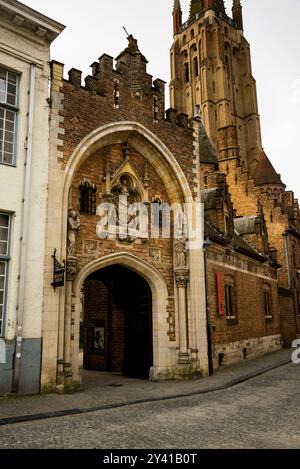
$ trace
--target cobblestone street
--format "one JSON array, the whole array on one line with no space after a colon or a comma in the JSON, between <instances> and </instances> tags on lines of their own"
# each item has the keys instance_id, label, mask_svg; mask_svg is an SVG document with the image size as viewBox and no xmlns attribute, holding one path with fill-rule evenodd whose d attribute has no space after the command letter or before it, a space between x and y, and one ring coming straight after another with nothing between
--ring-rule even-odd
<instances>
[{"instance_id":1,"label":"cobblestone street","mask_svg":"<svg viewBox=\"0 0 300 469\"><path fill-rule=\"evenodd\" d=\"M198 396L126 406L122 408L105 410L92 413L5 426L0 427L0 448L104 448L127 449L147 448L151 449L168 448L197 449L206 448L300 448L300 367L292 364L288 364L226 390L218 391Z\"/></svg>"}]
</instances>

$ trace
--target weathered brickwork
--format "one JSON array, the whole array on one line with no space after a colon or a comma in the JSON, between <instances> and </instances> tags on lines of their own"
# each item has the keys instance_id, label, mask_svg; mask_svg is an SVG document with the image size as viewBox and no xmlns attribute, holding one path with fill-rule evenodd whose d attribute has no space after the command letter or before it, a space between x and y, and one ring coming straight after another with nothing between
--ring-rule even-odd
<instances>
[{"instance_id":1,"label":"weathered brickwork","mask_svg":"<svg viewBox=\"0 0 300 469\"><path fill-rule=\"evenodd\" d=\"M291 347L292 342L295 338L295 331L299 331L300 319L299 313L297 312L295 302L294 296L289 290L285 290L279 289L279 296L281 316L281 328L283 340L284 347Z\"/></svg>"},{"instance_id":2,"label":"weathered brickwork","mask_svg":"<svg viewBox=\"0 0 300 469\"><path fill-rule=\"evenodd\" d=\"M286 346L290 346L292 341L300 331L300 318L297 298L300 287L299 263L300 255L300 247L299 243L300 235L299 213L298 201L294 199L293 193L284 191L281 187L274 191L274 184L255 185L254 179L249 177L248 172L242 169L237 160L232 160L226 165L227 180L237 216L254 216L260 208L264 215L268 236L269 247L274 250L279 267L278 272L278 280L283 341Z\"/></svg>"},{"instance_id":3,"label":"weathered brickwork","mask_svg":"<svg viewBox=\"0 0 300 469\"><path fill-rule=\"evenodd\" d=\"M188 124L188 117L172 110L165 115L164 104L164 85L162 81L152 83L152 77L146 74L141 77L144 93L138 97L134 97L128 83L128 67L122 63L115 71L113 67L113 60L105 55L100 59L100 73L95 77L89 77L96 88L92 88L87 79L85 87L78 86L78 81L73 84L72 73L70 77L71 81L64 80L62 90L63 98L62 102L63 110L59 112L64 121L60 126L63 130L61 137L63 144L58 150L63 150L63 160L65 165L75 149L88 134L99 127L115 122L129 121L138 122L146 127L160 139L175 156L186 176L192 191L197 186L194 180L193 149L193 130ZM118 107L114 104L114 85L116 76L119 82L118 94L119 92ZM158 105L159 113L156 120L154 118L153 101L155 94L160 97ZM160 87L155 89L155 85Z\"/></svg>"},{"instance_id":4,"label":"weathered brickwork","mask_svg":"<svg viewBox=\"0 0 300 469\"><path fill-rule=\"evenodd\" d=\"M84 357L84 366L98 371L102 371L123 372L124 356L125 316L125 311L120 304L116 305L106 286L99 280L92 280L88 279L85 284L84 297L84 342L85 346ZM90 349L89 350L91 338L88 337L89 331L94 327L102 328L107 332L109 320L109 325L110 337L104 334L103 348L106 349L106 342L109 338L111 342L111 353L109 358L110 364L108 361L107 353L96 352Z\"/></svg>"},{"instance_id":5,"label":"weathered brickwork","mask_svg":"<svg viewBox=\"0 0 300 469\"><path fill-rule=\"evenodd\" d=\"M218 346L233 343L241 343L250 339L256 339L271 336L280 336L280 328L279 305L276 274L275 270L239 254L225 254L222 248L211 247L208 252L208 278L209 288L208 297L209 311L213 335L213 342L215 354ZM227 279L234 283L235 318L231 319L227 318L225 308L225 284ZM271 307L272 317L265 318L265 307L263 293L264 286L270 287L271 296ZM218 296L217 275L221 276L221 294L223 311L221 316L218 303Z\"/></svg>"},{"instance_id":6,"label":"weathered brickwork","mask_svg":"<svg viewBox=\"0 0 300 469\"><path fill-rule=\"evenodd\" d=\"M101 281L95 280L87 280L85 285L84 294L84 348L85 346L84 355L84 366L92 369L105 371L105 355L101 354L94 354L88 353L88 349L91 345L88 337L90 324L101 325L105 327L107 323L108 301L108 292L106 287Z\"/></svg>"}]
</instances>

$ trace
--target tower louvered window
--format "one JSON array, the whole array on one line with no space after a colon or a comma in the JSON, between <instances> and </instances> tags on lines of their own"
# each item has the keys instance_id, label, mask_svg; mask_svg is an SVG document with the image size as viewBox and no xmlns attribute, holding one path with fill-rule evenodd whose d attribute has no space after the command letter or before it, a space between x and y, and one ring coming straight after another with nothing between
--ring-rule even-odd
<instances>
[{"instance_id":1,"label":"tower louvered window","mask_svg":"<svg viewBox=\"0 0 300 469\"><path fill-rule=\"evenodd\" d=\"M87 182L83 182L85 183L81 183L79 188L80 192L80 213L88 215L95 215L96 213L97 206L96 205L96 195L97 191L96 186Z\"/></svg>"}]
</instances>

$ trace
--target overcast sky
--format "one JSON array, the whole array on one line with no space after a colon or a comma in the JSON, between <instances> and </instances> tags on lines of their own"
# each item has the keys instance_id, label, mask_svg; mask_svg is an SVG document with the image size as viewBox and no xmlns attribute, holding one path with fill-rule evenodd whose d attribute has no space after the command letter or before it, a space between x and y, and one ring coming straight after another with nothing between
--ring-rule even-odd
<instances>
[{"instance_id":1,"label":"overcast sky","mask_svg":"<svg viewBox=\"0 0 300 469\"><path fill-rule=\"evenodd\" d=\"M260 114L261 115L264 149L285 183L300 197L300 149L298 144L300 135L300 0L243 0L244 12L245 34L252 47L253 74L257 81ZM173 0L35 0L23 0L24 3L64 24L68 27L52 45L52 58L65 63L65 75L72 66L81 70L86 74L90 73L89 66L104 53L115 56L128 44L122 25L139 40L140 49L149 61L148 71L155 76L169 82L169 50L172 40L172 13ZM181 0L185 18L187 17L190 0ZM226 1L227 13L231 13L231 1Z\"/></svg>"}]
</instances>

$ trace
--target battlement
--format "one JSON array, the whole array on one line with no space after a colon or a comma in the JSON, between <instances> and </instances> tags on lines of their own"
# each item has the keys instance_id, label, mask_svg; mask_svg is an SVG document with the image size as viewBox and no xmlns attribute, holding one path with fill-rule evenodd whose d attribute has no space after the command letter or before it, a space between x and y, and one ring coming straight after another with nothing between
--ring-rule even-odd
<instances>
[{"instance_id":1,"label":"battlement","mask_svg":"<svg viewBox=\"0 0 300 469\"><path fill-rule=\"evenodd\" d=\"M91 75L86 76L83 81L82 73L80 70L73 68L68 72L68 80L64 80L73 86L78 89L83 89L95 95L99 95L111 99L115 108L120 108L125 100L132 99L152 108L154 121L158 121L165 118L165 86L166 82L158 78L153 81L153 76L147 73L147 60L140 51L136 40L132 36L128 36L128 46L119 54L114 65L114 58L106 54L101 55L99 59L91 64ZM61 74L60 80L63 81L63 63L56 67L56 75ZM178 117L179 122L181 120L185 121L182 125L186 125L187 119ZM52 69L54 64L59 64L52 61Z\"/></svg>"},{"instance_id":2,"label":"battlement","mask_svg":"<svg viewBox=\"0 0 300 469\"><path fill-rule=\"evenodd\" d=\"M154 80L152 75L148 74L145 67L146 63L142 55L133 62L124 56L131 54L126 52L121 54L117 60L115 68L114 65L114 58L104 53L96 63L96 61L91 64L91 74L83 78L83 72L75 68L71 68L68 72L68 79L64 79L64 64L54 61L51 62L52 78L52 84L56 83L56 86L61 87L66 83L79 90L88 92L93 95L105 98L107 102L111 103L114 109L120 109L131 102L131 105L135 107L138 103L153 114L153 121L156 122L163 120L186 129L190 127L190 121L189 116L174 109L165 110L165 86L166 82L158 78Z\"/></svg>"}]
</instances>

